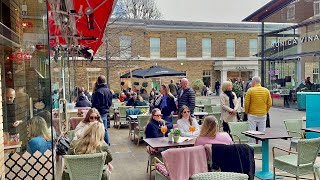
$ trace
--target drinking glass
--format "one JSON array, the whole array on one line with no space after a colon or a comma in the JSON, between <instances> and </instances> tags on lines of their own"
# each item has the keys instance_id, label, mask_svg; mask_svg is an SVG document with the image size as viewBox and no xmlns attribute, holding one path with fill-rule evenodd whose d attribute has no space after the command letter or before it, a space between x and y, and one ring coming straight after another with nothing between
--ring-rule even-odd
<instances>
[{"instance_id":1,"label":"drinking glass","mask_svg":"<svg viewBox=\"0 0 320 180\"><path fill-rule=\"evenodd\" d=\"M167 132L167 127L165 126L161 126L161 132L163 133L163 137L165 137L165 133Z\"/></svg>"},{"instance_id":2,"label":"drinking glass","mask_svg":"<svg viewBox=\"0 0 320 180\"><path fill-rule=\"evenodd\" d=\"M190 125L189 130L192 134L193 137L193 133L196 129L196 127L195 126L191 126Z\"/></svg>"}]
</instances>

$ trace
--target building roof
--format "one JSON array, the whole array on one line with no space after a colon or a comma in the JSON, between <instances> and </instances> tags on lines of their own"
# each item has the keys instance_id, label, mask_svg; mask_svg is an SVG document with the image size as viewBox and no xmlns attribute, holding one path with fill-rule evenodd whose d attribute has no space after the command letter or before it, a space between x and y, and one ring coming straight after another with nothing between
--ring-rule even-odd
<instances>
[{"instance_id":1,"label":"building roof","mask_svg":"<svg viewBox=\"0 0 320 180\"><path fill-rule=\"evenodd\" d=\"M128 19L122 19L115 22L113 23L116 25L126 25L138 27L143 27L147 29L160 29L181 30L186 30L207 31L240 31L259 32L261 25L256 23L246 23L242 22L238 23L221 23L203 22L181 21L158 20L148 20ZM112 20L109 21L112 22Z\"/></svg>"},{"instance_id":2,"label":"building roof","mask_svg":"<svg viewBox=\"0 0 320 180\"><path fill-rule=\"evenodd\" d=\"M259 9L254 12L250 15L241 21L254 22L261 22L268 17L277 12L288 5L289 4L295 0L271 0L271 1Z\"/></svg>"}]
</instances>

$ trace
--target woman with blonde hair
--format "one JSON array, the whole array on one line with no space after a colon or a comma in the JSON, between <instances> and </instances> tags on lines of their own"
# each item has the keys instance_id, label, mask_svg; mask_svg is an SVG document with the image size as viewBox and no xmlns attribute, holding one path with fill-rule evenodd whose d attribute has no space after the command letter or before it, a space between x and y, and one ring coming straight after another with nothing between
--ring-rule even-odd
<instances>
[{"instance_id":1,"label":"woman with blonde hair","mask_svg":"<svg viewBox=\"0 0 320 180\"><path fill-rule=\"evenodd\" d=\"M165 126L167 127L167 131L168 133L170 128L171 130L173 127L173 125L171 123L167 122L164 120L162 118L161 110L157 108L156 108L152 110L150 118L148 124L146 125L145 132L146 138L155 138L162 137L164 136L161 131L161 126Z\"/></svg>"},{"instance_id":2,"label":"woman with blonde hair","mask_svg":"<svg viewBox=\"0 0 320 180\"><path fill-rule=\"evenodd\" d=\"M196 137L199 135L200 129L198 123L195 118L192 118L190 114L190 110L187 106L183 105L180 110L178 118L179 118L177 122L178 128L181 132L181 136L184 137ZM190 127L192 127L194 128L194 132L190 132Z\"/></svg>"},{"instance_id":3,"label":"woman with blonde hair","mask_svg":"<svg viewBox=\"0 0 320 180\"><path fill-rule=\"evenodd\" d=\"M168 86L164 84L162 84L160 88L160 92L161 94L155 98L153 103L153 107L160 109L163 115L162 119L163 118L166 121L172 123L172 114L177 111L177 105L176 107L174 96L172 95Z\"/></svg>"},{"instance_id":4,"label":"woman with blonde hair","mask_svg":"<svg viewBox=\"0 0 320 180\"><path fill-rule=\"evenodd\" d=\"M237 121L237 111L239 107L239 106L236 94L233 92L232 91L233 86L232 82L228 81L224 81L222 85L222 92L220 96L221 112L221 119L223 122L223 130L226 132L230 133L230 128L229 130L228 122L232 122Z\"/></svg>"},{"instance_id":5,"label":"woman with blonde hair","mask_svg":"<svg viewBox=\"0 0 320 180\"><path fill-rule=\"evenodd\" d=\"M206 117L205 117L203 125L202 125L199 137L197 138L195 142L195 146L209 144L223 144L228 145L233 144L232 140L228 133L222 132L218 132L218 129L216 121L217 121L215 117L213 116L208 116Z\"/></svg>"},{"instance_id":6,"label":"woman with blonde hair","mask_svg":"<svg viewBox=\"0 0 320 180\"><path fill-rule=\"evenodd\" d=\"M90 123L97 121L102 123L102 120L100 114L96 108L92 108L90 109L89 109L84 119L76 126L75 131L75 139L79 139L83 134L85 130L85 129L89 127Z\"/></svg>"},{"instance_id":7,"label":"woman with blonde hair","mask_svg":"<svg viewBox=\"0 0 320 180\"><path fill-rule=\"evenodd\" d=\"M72 141L68 153L68 155L72 155L91 154L105 152L107 152L105 163L106 166L105 169L111 171L113 167L110 163L112 161L112 157L107 145L104 140L104 134L105 132L103 123L98 121L97 121L90 123L89 127L85 130L82 137L77 140ZM64 171L62 178L64 180L69 179L68 172ZM108 179L108 175L106 171L104 171L103 174L102 179Z\"/></svg>"},{"instance_id":8,"label":"woman with blonde hair","mask_svg":"<svg viewBox=\"0 0 320 180\"><path fill-rule=\"evenodd\" d=\"M51 137L48 132L48 129L46 121L42 117L38 116L36 116L32 118L28 124L28 134L30 139L27 144L27 151L32 154L36 152L37 151L41 152L43 154L48 150L52 150L52 144Z\"/></svg>"}]
</instances>

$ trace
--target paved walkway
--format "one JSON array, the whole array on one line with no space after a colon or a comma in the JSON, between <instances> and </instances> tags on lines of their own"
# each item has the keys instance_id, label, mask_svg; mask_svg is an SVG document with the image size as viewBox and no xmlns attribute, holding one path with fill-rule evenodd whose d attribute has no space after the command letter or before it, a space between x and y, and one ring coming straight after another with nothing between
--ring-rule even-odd
<instances>
[{"instance_id":1,"label":"paved walkway","mask_svg":"<svg viewBox=\"0 0 320 180\"><path fill-rule=\"evenodd\" d=\"M111 141L111 146L110 148L113 154L113 159L112 163L114 167L114 170L112 174L111 179L118 180L140 180L149 179L147 172L146 174L147 160L148 156L146 152L146 146L143 142L138 146L136 145L136 141L134 142L128 139L128 128L121 128L120 130L113 128L109 128L109 134ZM299 119L305 116L305 112L301 111L275 108L271 108L270 113L269 111L271 122L271 127L276 130L286 131L283 122L284 119ZM283 140L271 140L270 151L272 146L277 146L289 149L289 141ZM261 161L256 159L256 169L261 169ZM219 99L216 97L211 97L213 103L219 103ZM272 161L272 157L270 153L270 161ZM272 162L270 162L270 170L271 166ZM113 124L113 122L110 123Z\"/></svg>"}]
</instances>

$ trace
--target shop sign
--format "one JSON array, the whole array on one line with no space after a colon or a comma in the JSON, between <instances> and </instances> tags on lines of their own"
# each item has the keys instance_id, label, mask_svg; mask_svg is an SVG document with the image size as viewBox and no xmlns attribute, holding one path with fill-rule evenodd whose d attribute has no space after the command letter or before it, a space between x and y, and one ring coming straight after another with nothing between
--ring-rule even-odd
<instances>
[{"instance_id":1,"label":"shop sign","mask_svg":"<svg viewBox=\"0 0 320 180\"><path fill-rule=\"evenodd\" d=\"M280 42L273 43L271 47L273 48L277 48L285 46L296 45L301 44L307 42L317 41L320 40L320 35L316 34L317 35L308 36L297 38L287 40L283 41L278 41Z\"/></svg>"},{"instance_id":2,"label":"shop sign","mask_svg":"<svg viewBox=\"0 0 320 180\"><path fill-rule=\"evenodd\" d=\"M243 70L248 68L245 66L237 66L236 69L239 70Z\"/></svg>"}]
</instances>

